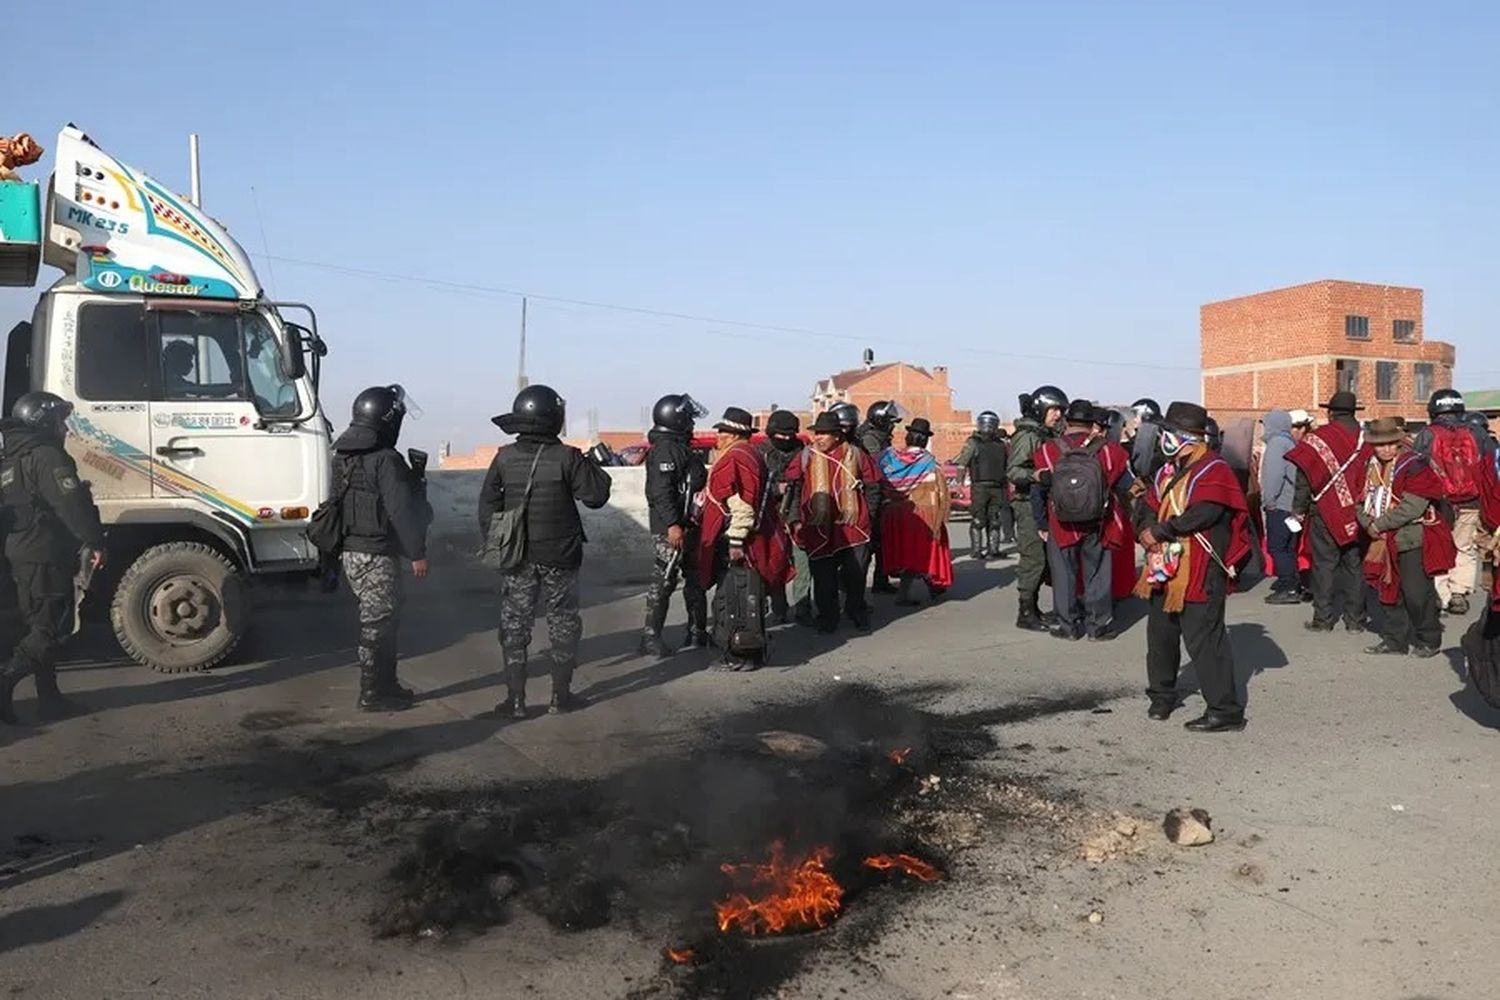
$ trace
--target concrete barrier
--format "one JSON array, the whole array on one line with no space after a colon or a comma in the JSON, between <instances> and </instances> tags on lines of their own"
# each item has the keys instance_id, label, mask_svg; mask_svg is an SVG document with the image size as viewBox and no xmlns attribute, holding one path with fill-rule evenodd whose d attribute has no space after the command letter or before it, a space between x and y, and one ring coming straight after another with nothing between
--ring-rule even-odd
<instances>
[{"instance_id":1,"label":"concrete barrier","mask_svg":"<svg viewBox=\"0 0 1500 1000\"><path fill-rule=\"evenodd\" d=\"M580 508L587 540L584 559L584 574L592 580L616 584L649 581L652 558L648 509L644 493L644 467L613 467L606 470L612 478L611 501L598 511ZM429 470L427 476L429 501L434 509L434 520L429 535L429 555L435 567L451 570L486 572L477 559L481 539L477 511L479 494L485 477L484 470Z\"/></svg>"}]
</instances>

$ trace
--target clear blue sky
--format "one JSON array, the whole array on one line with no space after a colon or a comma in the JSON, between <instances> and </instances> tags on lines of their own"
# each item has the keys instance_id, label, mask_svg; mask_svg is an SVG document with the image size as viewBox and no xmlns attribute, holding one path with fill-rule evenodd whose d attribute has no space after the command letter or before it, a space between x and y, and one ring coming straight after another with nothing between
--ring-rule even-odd
<instances>
[{"instance_id":1,"label":"clear blue sky","mask_svg":"<svg viewBox=\"0 0 1500 1000\"><path fill-rule=\"evenodd\" d=\"M771 2L744 4L428 2L375 9L312 2L194 3L169 17L76 11L61 18L41 0L12 0L10 22L35 26L0 62L1 130L31 130L45 145L71 119L122 159L186 189L186 133L202 134L205 204L252 252L379 272L819 331L821 338L532 301L530 374L569 398L575 434L595 406L604 426L636 426L641 409L662 392L690 390L712 405L804 404L816 376L856 364L866 344L882 359L951 365L962 406L1014 409L1016 393L1045 380L1093 398L1197 396L1197 306L1206 301L1329 276L1425 287L1427 335L1458 344L1460 388L1500 385L1495 316L1500 289L1500 14L1494 4L1280 3L1237 4ZM331 349L326 396L338 424L355 388L400 379L427 410L411 442L467 448L495 436L486 418L507 408L514 387L518 302L512 297L256 260L275 295L315 302ZM0 319L24 315L34 294L3 291Z\"/></svg>"}]
</instances>

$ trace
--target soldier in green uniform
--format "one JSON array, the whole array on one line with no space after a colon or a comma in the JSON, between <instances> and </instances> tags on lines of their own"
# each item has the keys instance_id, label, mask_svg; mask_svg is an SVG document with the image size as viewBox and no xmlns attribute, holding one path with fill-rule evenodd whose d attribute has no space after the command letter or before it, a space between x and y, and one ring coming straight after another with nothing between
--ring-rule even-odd
<instances>
[{"instance_id":1,"label":"soldier in green uniform","mask_svg":"<svg viewBox=\"0 0 1500 1000\"><path fill-rule=\"evenodd\" d=\"M1017 549L1019 556L1017 575L1019 604L1017 628L1043 632L1055 624L1055 614L1043 615L1039 609L1039 594L1046 568L1046 549L1033 513L1030 496L1036 477L1035 454L1044 442L1055 437L1068 403L1066 395L1055 386L1046 385L1020 397L1022 416L1017 420L1012 438L1006 474L1015 491L1012 507L1015 516Z\"/></svg>"}]
</instances>

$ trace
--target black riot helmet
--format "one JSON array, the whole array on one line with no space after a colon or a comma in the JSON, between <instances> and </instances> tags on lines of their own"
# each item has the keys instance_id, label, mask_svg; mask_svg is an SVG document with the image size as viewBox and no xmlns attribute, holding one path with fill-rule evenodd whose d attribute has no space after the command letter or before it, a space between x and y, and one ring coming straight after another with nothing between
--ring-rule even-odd
<instances>
[{"instance_id":1,"label":"black riot helmet","mask_svg":"<svg viewBox=\"0 0 1500 1000\"><path fill-rule=\"evenodd\" d=\"M660 398L653 407L653 424L655 430L686 435L691 435L696 420L708 415L708 411L691 396L687 394L670 394Z\"/></svg>"},{"instance_id":2,"label":"black riot helmet","mask_svg":"<svg viewBox=\"0 0 1500 1000\"><path fill-rule=\"evenodd\" d=\"M866 415L866 421L879 431L886 432L892 431L897 424L902 422L903 418L901 407L895 401L887 400L882 400L874 403L868 408Z\"/></svg>"},{"instance_id":3,"label":"black riot helmet","mask_svg":"<svg viewBox=\"0 0 1500 1000\"><path fill-rule=\"evenodd\" d=\"M1466 412L1466 405L1462 394L1452 388L1438 389L1430 398L1428 406L1429 417L1433 419L1443 415L1460 416Z\"/></svg>"},{"instance_id":4,"label":"black riot helmet","mask_svg":"<svg viewBox=\"0 0 1500 1000\"><path fill-rule=\"evenodd\" d=\"M1477 410L1473 411L1466 411L1463 417L1465 423L1484 436L1489 435L1489 419L1485 413Z\"/></svg>"},{"instance_id":5,"label":"black riot helmet","mask_svg":"<svg viewBox=\"0 0 1500 1000\"><path fill-rule=\"evenodd\" d=\"M565 425L565 402L559 394L548 386L538 384L522 389L515 397L511 412L491 418L493 422L508 434L532 433L547 436L559 436Z\"/></svg>"},{"instance_id":6,"label":"black riot helmet","mask_svg":"<svg viewBox=\"0 0 1500 1000\"><path fill-rule=\"evenodd\" d=\"M35 431L61 440L66 435L66 421L73 411L73 404L50 392L36 391L23 394L12 407L12 417L18 422Z\"/></svg>"},{"instance_id":7,"label":"black riot helmet","mask_svg":"<svg viewBox=\"0 0 1500 1000\"><path fill-rule=\"evenodd\" d=\"M846 436L851 435L856 429L860 421L859 409L851 403L841 402L835 404L830 410L835 416L839 423L841 429Z\"/></svg>"},{"instance_id":8,"label":"black riot helmet","mask_svg":"<svg viewBox=\"0 0 1500 1000\"><path fill-rule=\"evenodd\" d=\"M1052 409L1066 410L1069 404L1068 398L1062 390L1053 385L1043 385L1024 397L1027 406L1026 415L1035 421L1044 422L1048 411Z\"/></svg>"},{"instance_id":9,"label":"black riot helmet","mask_svg":"<svg viewBox=\"0 0 1500 1000\"><path fill-rule=\"evenodd\" d=\"M994 434L999 431L1001 422L998 414L989 410L980 412L976 419L976 429L982 434Z\"/></svg>"},{"instance_id":10,"label":"black riot helmet","mask_svg":"<svg viewBox=\"0 0 1500 1000\"><path fill-rule=\"evenodd\" d=\"M352 406L352 425L374 429L377 433L377 438L387 445L394 444L398 438L403 421L409 410L413 408L403 387L397 384L367 388L357 395Z\"/></svg>"},{"instance_id":11,"label":"black riot helmet","mask_svg":"<svg viewBox=\"0 0 1500 1000\"><path fill-rule=\"evenodd\" d=\"M1142 397L1131 404L1130 410L1134 417L1141 422L1159 422L1162 417L1162 411L1158 402L1148 397Z\"/></svg>"}]
</instances>

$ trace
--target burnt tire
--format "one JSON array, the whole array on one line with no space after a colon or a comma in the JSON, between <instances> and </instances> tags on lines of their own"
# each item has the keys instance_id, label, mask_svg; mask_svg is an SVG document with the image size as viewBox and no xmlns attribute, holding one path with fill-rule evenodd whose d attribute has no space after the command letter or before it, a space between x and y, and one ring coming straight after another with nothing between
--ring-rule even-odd
<instances>
[{"instance_id":1,"label":"burnt tire","mask_svg":"<svg viewBox=\"0 0 1500 1000\"><path fill-rule=\"evenodd\" d=\"M230 656L248 627L250 604L246 583L236 567L217 550L201 543L177 542L158 545L146 550L126 569L114 592L110 615L114 633L124 652L140 664L168 674L206 670Z\"/></svg>"}]
</instances>

